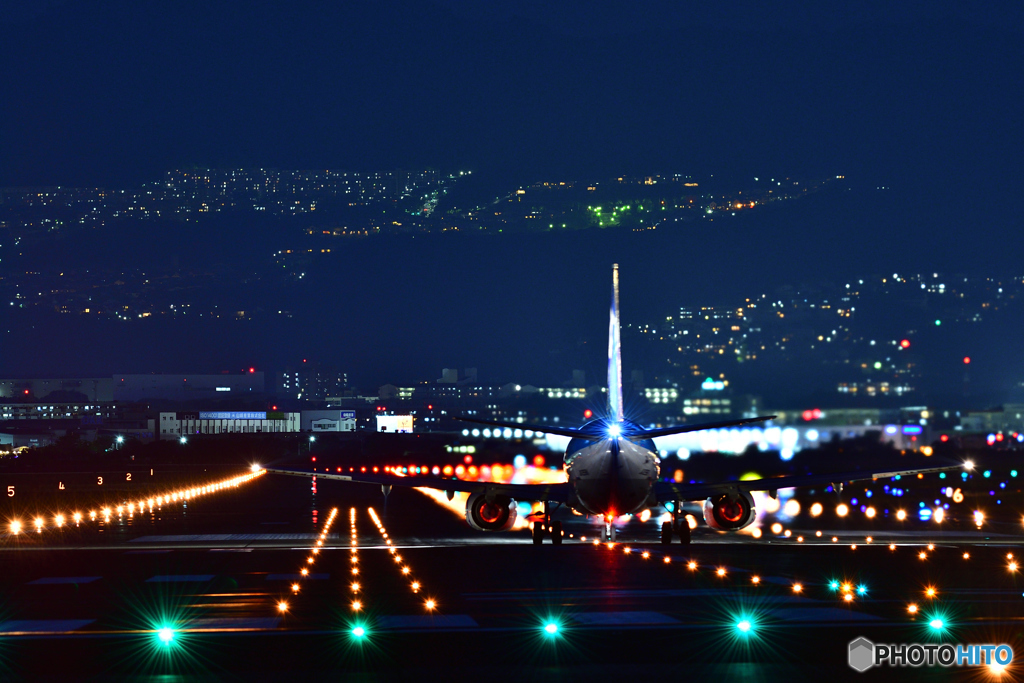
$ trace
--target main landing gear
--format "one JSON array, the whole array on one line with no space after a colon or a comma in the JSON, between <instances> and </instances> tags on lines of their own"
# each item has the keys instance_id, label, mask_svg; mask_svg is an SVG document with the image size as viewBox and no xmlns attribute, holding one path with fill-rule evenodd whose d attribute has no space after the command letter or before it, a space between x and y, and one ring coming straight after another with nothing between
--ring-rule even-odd
<instances>
[{"instance_id":1,"label":"main landing gear","mask_svg":"<svg viewBox=\"0 0 1024 683\"><path fill-rule=\"evenodd\" d=\"M673 535L678 535L680 542L684 545L689 545L691 542L691 530L686 516L678 513L680 506L678 502L675 503L672 522L663 522L661 530L661 542L664 544L671 544Z\"/></svg>"},{"instance_id":2,"label":"main landing gear","mask_svg":"<svg viewBox=\"0 0 1024 683\"><path fill-rule=\"evenodd\" d=\"M532 531L532 537L534 545L541 545L546 535L550 534L552 545L561 545L563 538L562 522L558 521L551 521L547 503L545 500L544 521L533 522Z\"/></svg>"},{"instance_id":3,"label":"main landing gear","mask_svg":"<svg viewBox=\"0 0 1024 683\"><path fill-rule=\"evenodd\" d=\"M601 531L601 538L602 542L615 542L617 538L617 534L614 525L609 521L605 521Z\"/></svg>"}]
</instances>

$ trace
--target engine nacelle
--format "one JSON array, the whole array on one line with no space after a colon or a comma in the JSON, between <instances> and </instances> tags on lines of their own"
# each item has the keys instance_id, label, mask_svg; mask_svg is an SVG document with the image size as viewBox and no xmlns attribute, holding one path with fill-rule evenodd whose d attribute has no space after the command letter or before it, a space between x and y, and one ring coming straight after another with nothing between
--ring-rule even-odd
<instances>
[{"instance_id":1,"label":"engine nacelle","mask_svg":"<svg viewBox=\"0 0 1024 683\"><path fill-rule=\"evenodd\" d=\"M734 494L724 494L707 499L703 506L703 515L708 526L716 530L735 531L746 527L753 523L756 517L756 511L754 501L749 492L744 491Z\"/></svg>"},{"instance_id":2,"label":"engine nacelle","mask_svg":"<svg viewBox=\"0 0 1024 683\"><path fill-rule=\"evenodd\" d=\"M496 495L489 502L484 492L477 492L470 495L467 501L466 514L467 521L471 527L479 531L506 531L511 529L517 518L517 506L516 501L506 496Z\"/></svg>"}]
</instances>

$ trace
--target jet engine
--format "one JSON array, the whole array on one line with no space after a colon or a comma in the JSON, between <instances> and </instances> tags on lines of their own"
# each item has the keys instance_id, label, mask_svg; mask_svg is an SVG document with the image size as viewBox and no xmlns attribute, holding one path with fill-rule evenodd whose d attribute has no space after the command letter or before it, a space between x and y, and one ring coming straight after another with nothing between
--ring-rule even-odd
<instances>
[{"instance_id":1,"label":"jet engine","mask_svg":"<svg viewBox=\"0 0 1024 683\"><path fill-rule=\"evenodd\" d=\"M479 531L505 531L511 529L517 518L517 506L516 501L506 496L497 495L488 500L487 494L483 492L477 492L470 495L467 501L466 514L467 521L471 527Z\"/></svg>"},{"instance_id":2,"label":"jet engine","mask_svg":"<svg viewBox=\"0 0 1024 683\"><path fill-rule=\"evenodd\" d=\"M735 493L729 493L709 498L703 504L703 516L709 527L718 530L735 531L746 527L753 523L756 517L755 503L749 492L743 491Z\"/></svg>"}]
</instances>

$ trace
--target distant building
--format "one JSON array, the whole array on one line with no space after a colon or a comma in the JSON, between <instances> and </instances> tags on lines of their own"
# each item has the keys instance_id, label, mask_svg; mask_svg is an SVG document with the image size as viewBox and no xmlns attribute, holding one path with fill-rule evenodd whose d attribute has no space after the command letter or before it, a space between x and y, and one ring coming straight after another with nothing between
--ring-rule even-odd
<instances>
[{"instance_id":1,"label":"distant building","mask_svg":"<svg viewBox=\"0 0 1024 683\"><path fill-rule=\"evenodd\" d=\"M355 410L320 410L316 411L301 411L301 429L305 432L349 432L356 431L357 419Z\"/></svg>"},{"instance_id":2,"label":"distant building","mask_svg":"<svg viewBox=\"0 0 1024 683\"><path fill-rule=\"evenodd\" d=\"M970 411L964 414L960 420L961 430L969 432L1024 432L1024 404L1006 404L992 410Z\"/></svg>"},{"instance_id":3,"label":"distant building","mask_svg":"<svg viewBox=\"0 0 1024 683\"><path fill-rule=\"evenodd\" d=\"M176 439L182 436L205 434L249 433L279 433L300 431L301 421L300 413L290 412L238 411L194 411L190 412L161 412L159 422L159 439Z\"/></svg>"},{"instance_id":4,"label":"distant building","mask_svg":"<svg viewBox=\"0 0 1024 683\"><path fill-rule=\"evenodd\" d=\"M100 378L25 379L0 379L0 399L18 399L60 402L108 402L114 400L113 379L108 377Z\"/></svg>"},{"instance_id":5,"label":"distant building","mask_svg":"<svg viewBox=\"0 0 1024 683\"><path fill-rule=\"evenodd\" d=\"M316 362L308 362L304 360L300 366L287 368L284 372L278 373L275 389L279 396L297 399L323 401L332 396L343 396L348 388L347 374L333 366Z\"/></svg>"},{"instance_id":6,"label":"distant building","mask_svg":"<svg viewBox=\"0 0 1024 683\"><path fill-rule=\"evenodd\" d=\"M194 400L236 398L244 397L253 398L265 394L264 373L253 369L245 373L210 375L188 374L144 374L138 375L120 374L113 377L113 386L114 399L119 401L164 400L190 401Z\"/></svg>"}]
</instances>

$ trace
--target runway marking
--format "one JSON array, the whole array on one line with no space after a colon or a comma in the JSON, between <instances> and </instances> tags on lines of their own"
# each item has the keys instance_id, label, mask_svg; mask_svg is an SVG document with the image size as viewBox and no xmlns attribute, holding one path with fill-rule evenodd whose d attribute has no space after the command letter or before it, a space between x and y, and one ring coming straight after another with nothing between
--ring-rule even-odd
<instances>
[{"instance_id":1,"label":"runway marking","mask_svg":"<svg viewBox=\"0 0 1024 683\"><path fill-rule=\"evenodd\" d=\"M231 542L254 541L306 541L318 538L318 534L301 533L255 534L192 534L170 535L151 535L130 539L128 543L177 543L200 542Z\"/></svg>"},{"instance_id":2,"label":"runway marking","mask_svg":"<svg viewBox=\"0 0 1024 683\"><path fill-rule=\"evenodd\" d=\"M787 622L813 623L836 622L841 624L856 621L885 621L881 616L830 607L785 607L769 609L771 616Z\"/></svg>"},{"instance_id":3,"label":"runway marking","mask_svg":"<svg viewBox=\"0 0 1024 683\"><path fill-rule=\"evenodd\" d=\"M479 624L469 615L438 615L407 615L385 616L378 617L376 621L377 628L385 630L413 630L437 628L478 628Z\"/></svg>"},{"instance_id":4,"label":"runway marking","mask_svg":"<svg viewBox=\"0 0 1024 683\"><path fill-rule=\"evenodd\" d=\"M221 631L235 631L277 629L282 621L277 617L222 617L220 618L201 618L188 621L181 630L188 632Z\"/></svg>"},{"instance_id":5,"label":"runway marking","mask_svg":"<svg viewBox=\"0 0 1024 683\"><path fill-rule=\"evenodd\" d=\"M130 550L123 553L127 555L158 554L165 554L173 551L169 549L151 549L149 550Z\"/></svg>"},{"instance_id":6,"label":"runway marking","mask_svg":"<svg viewBox=\"0 0 1024 683\"><path fill-rule=\"evenodd\" d=\"M468 600L509 600L520 601L531 598L546 599L556 598L587 599L603 600L613 598L699 597L725 598L735 596L748 595L744 589L734 588L701 588L697 589L568 589L555 591L505 592L475 593L462 593L463 597ZM781 602L805 602L814 598L797 597L789 595L779 595L772 598Z\"/></svg>"},{"instance_id":7,"label":"runway marking","mask_svg":"<svg viewBox=\"0 0 1024 683\"><path fill-rule=\"evenodd\" d=\"M580 624L590 626L627 625L643 624L648 625L665 625L680 624L678 620L660 613L649 611L628 611L624 612L599 612L574 614L570 618Z\"/></svg>"},{"instance_id":8,"label":"runway marking","mask_svg":"<svg viewBox=\"0 0 1024 683\"><path fill-rule=\"evenodd\" d=\"M288 581L311 580L326 580L330 578L330 573L312 573L305 575L298 573L276 573L266 575L266 580L271 581Z\"/></svg>"},{"instance_id":9,"label":"runway marking","mask_svg":"<svg viewBox=\"0 0 1024 683\"><path fill-rule=\"evenodd\" d=\"M77 619L73 620L11 620L0 623L0 635L6 636L28 634L58 634L76 630L93 623L96 619Z\"/></svg>"},{"instance_id":10,"label":"runway marking","mask_svg":"<svg viewBox=\"0 0 1024 683\"><path fill-rule=\"evenodd\" d=\"M98 576L87 576L83 577L45 577L29 582L25 585L38 585L61 584L84 584L93 582L103 577Z\"/></svg>"},{"instance_id":11,"label":"runway marking","mask_svg":"<svg viewBox=\"0 0 1024 683\"><path fill-rule=\"evenodd\" d=\"M157 583L192 582L207 582L213 580L216 575L156 575L146 580L146 582Z\"/></svg>"}]
</instances>

